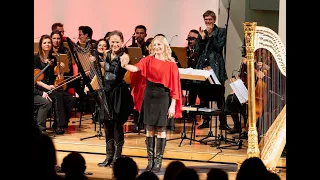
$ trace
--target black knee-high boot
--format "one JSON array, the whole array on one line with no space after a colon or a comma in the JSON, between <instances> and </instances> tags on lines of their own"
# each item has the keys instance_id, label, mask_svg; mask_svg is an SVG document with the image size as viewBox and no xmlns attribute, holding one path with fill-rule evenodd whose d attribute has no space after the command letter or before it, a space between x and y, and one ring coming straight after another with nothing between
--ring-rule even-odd
<instances>
[{"instance_id":1,"label":"black knee-high boot","mask_svg":"<svg viewBox=\"0 0 320 180\"><path fill-rule=\"evenodd\" d=\"M147 150L148 160L148 164L146 168L146 171L151 171L152 167L153 169L154 161L154 155L155 141L155 137L146 137L146 144Z\"/></svg>"},{"instance_id":2,"label":"black knee-high boot","mask_svg":"<svg viewBox=\"0 0 320 180\"><path fill-rule=\"evenodd\" d=\"M103 162L99 163L98 164L99 167L103 167L110 166L111 162L112 163L115 152L114 139L110 139L106 144L106 158Z\"/></svg>"},{"instance_id":3,"label":"black knee-high boot","mask_svg":"<svg viewBox=\"0 0 320 180\"><path fill-rule=\"evenodd\" d=\"M122 141L118 143L115 143L115 151L112 163L111 162L110 167L113 167L114 164L119 157L121 157L122 149L124 142L125 141Z\"/></svg>"},{"instance_id":4,"label":"black knee-high boot","mask_svg":"<svg viewBox=\"0 0 320 180\"><path fill-rule=\"evenodd\" d=\"M156 173L160 171L162 164L162 160L164 152L164 151L166 144L166 138L157 138L156 153L156 159L154 163L154 165L152 169L152 172Z\"/></svg>"}]
</instances>

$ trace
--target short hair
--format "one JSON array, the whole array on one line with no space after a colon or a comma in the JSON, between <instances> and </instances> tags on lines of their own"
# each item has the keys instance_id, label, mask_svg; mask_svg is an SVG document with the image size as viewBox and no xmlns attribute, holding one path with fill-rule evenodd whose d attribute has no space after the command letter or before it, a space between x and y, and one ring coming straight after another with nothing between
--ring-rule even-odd
<instances>
[{"instance_id":1,"label":"short hair","mask_svg":"<svg viewBox=\"0 0 320 180\"><path fill-rule=\"evenodd\" d=\"M159 33L160 34L156 34L154 37L154 38L158 36L167 37L163 34Z\"/></svg>"},{"instance_id":2,"label":"short hair","mask_svg":"<svg viewBox=\"0 0 320 180\"><path fill-rule=\"evenodd\" d=\"M104 37L105 40L109 35L111 32L107 32Z\"/></svg>"},{"instance_id":3,"label":"short hair","mask_svg":"<svg viewBox=\"0 0 320 180\"><path fill-rule=\"evenodd\" d=\"M207 174L207 180L211 180L215 179L222 180L228 180L228 174L223 170L219 168L211 168Z\"/></svg>"},{"instance_id":4,"label":"short hair","mask_svg":"<svg viewBox=\"0 0 320 180\"><path fill-rule=\"evenodd\" d=\"M113 30L115 31L110 32L108 36L110 37L114 35L118 35L123 42L124 40L123 33L122 32L118 30Z\"/></svg>"},{"instance_id":5,"label":"short hair","mask_svg":"<svg viewBox=\"0 0 320 180\"><path fill-rule=\"evenodd\" d=\"M199 31L195 29L193 29L189 31L197 34L199 34Z\"/></svg>"},{"instance_id":6,"label":"short hair","mask_svg":"<svg viewBox=\"0 0 320 180\"><path fill-rule=\"evenodd\" d=\"M88 36L91 40L92 39L93 31L91 27L87 26L81 26L77 29L80 31L80 29L83 33L84 34L88 34Z\"/></svg>"},{"instance_id":7,"label":"short hair","mask_svg":"<svg viewBox=\"0 0 320 180\"><path fill-rule=\"evenodd\" d=\"M82 174L85 172L86 166L86 162L83 156L78 152L72 152L63 158L63 161L61 165L62 171L66 173L67 174L72 173Z\"/></svg>"},{"instance_id":8,"label":"short hair","mask_svg":"<svg viewBox=\"0 0 320 180\"><path fill-rule=\"evenodd\" d=\"M214 17L213 18L215 21L216 19L216 15L213 11L209 10L208 10L203 14L203 18L204 18L208 16Z\"/></svg>"},{"instance_id":9,"label":"short hair","mask_svg":"<svg viewBox=\"0 0 320 180\"><path fill-rule=\"evenodd\" d=\"M57 27L61 27L65 26L61 23L55 23L53 24L52 25L51 30L54 31L55 31Z\"/></svg>"},{"instance_id":10,"label":"short hair","mask_svg":"<svg viewBox=\"0 0 320 180\"><path fill-rule=\"evenodd\" d=\"M137 28L138 29L144 29L145 33L147 33L147 30L145 26L143 25L139 25L135 27L135 32Z\"/></svg>"},{"instance_id":11,"label":"short hair","mask_svg":"<svg viewBox=\"0 0 320 180\"><path fill-rule=\"evenodd\" d=\"M138 168L136 163L132 158L128 157L119 157L114 164L113 169L113 176L118 180L128 180L132 179L134 180L138 174ZM125 168L125 172L124 174L124 170Z\"/></svg>"}]
</instances>

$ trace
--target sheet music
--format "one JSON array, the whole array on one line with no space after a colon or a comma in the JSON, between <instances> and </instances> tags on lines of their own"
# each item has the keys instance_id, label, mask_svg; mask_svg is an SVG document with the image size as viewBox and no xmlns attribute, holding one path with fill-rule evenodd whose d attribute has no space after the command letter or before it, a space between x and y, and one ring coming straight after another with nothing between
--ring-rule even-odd
<instances>
[{"instance_id":1,"label":"sheet music","mask_svg":"<svg viewBox=\"0 0 320 180\"><path fill-rule=\"evenodd\" d=\"M215 84L217 84L221 85L221 84L217 78L212 68L209 72L210 72L210 76L211 76Z\"/></svg>"},{"instance_id":2,"label":"sheet music","mask_svg":"<svg viewBox=\"0 0 320 180\"><path fill-rule=\"evenodd\" d=\"M195 69L191 68L177 68L179 69L179 73L182 74L196 75L205 76L203 77L208 78L210 76L211 72L206 70Z\"/></svg>"},{"instance_id":3,"label":"sheet music","mask_svg":"<svg viewBox=\"0 0 320 180\"><path fill-rule=\"evenodd\" d=\"M241 79L237 79L237 80L231 83L230 84L230 85L232 89L236 95L240 103L244 103L248 101L248 91L243 82Z\"/></svg>"}]
</instances>

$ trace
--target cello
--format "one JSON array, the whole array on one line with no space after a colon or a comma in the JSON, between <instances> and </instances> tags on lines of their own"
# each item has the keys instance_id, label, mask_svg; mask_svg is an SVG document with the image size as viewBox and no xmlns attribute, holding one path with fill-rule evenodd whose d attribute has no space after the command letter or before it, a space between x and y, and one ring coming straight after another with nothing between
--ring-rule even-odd
<instances>
[{"instance_id":1,"label":"cello","mask_svg":"<svg viewBox=\"0 0 320 180\"><path fill-rule=\"evenodd\" d=\"M265 91L267 87L265 82L262 79L263 77L267 75L267 68L262 67L264 66L264 65L261 60L259 61L254 63L256 64L255 69L256 80L255 85L255 93L256 117L256 121L262 116L264 108L264 104L265 106L267 96L265 95ZM246 59L245 57L242 61L239 73L239 78L242 80L246 87L247 87L247 70ZM246 131L248 131L249 125L247 122L246 127Z\"/></svg>"}]
</instances>

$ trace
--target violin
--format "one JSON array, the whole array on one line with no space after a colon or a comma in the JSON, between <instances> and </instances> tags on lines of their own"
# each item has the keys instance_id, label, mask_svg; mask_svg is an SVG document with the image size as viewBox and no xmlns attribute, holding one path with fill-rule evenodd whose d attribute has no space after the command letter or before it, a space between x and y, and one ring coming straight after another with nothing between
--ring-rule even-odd
<instances>
[{"instance_id":1,"label":"violin","mask_svg":"<svg viewBox=\"0 0 320 180\"><path fill-rule=\"evenodd\" d=\"M51 64L52 66L51 62L52 63L50 60L49 62L42 70L38 69L39 68L34 69L34 84L38 81L42 81L44 79L44 75L43 73Z\"/></svg>"},{"instance_id":2,"label":"violin","mask_svg":"<svg viewBox=\"0 0 320 180\"><path fill-rule=\"evenodd\" d=\"M58 58L58 63L54 68L54 72L56 76L56 78L54 82L54 86L57 87L61 85L60 89L65 90L67 86L67 84L65 82L64 75L63 77L64 73L64 68L62 68L60 64L61 64L60 55L57 51L56 49L55 52L57 54ZM62 85L63 84L65 85Z\"/></svg>"}]
</instances>

